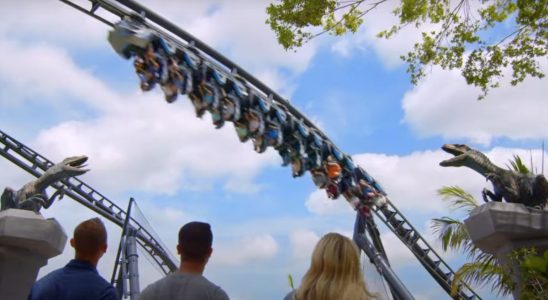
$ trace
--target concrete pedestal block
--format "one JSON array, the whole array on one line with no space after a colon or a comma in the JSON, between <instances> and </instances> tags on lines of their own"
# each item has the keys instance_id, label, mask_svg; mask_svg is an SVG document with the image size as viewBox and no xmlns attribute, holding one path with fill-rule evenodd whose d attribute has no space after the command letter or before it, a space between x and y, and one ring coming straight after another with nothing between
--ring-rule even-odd
<instances>
[{"instance_id":1,"label":"concrete pedestal block","mask_svg":"<svg viewBox=\"0 0 548 300\"><path fill-rule=\"evenodd\" d=\"M464 222L471 239L476 246L484 252L492 254L497 258L498 262L509 267L513 270L513 279L519 286L520 278L518 264L510 260L508 255L514 250L521 248L528 248L535 247L540 254L544 253L548 248L548 210L541 210L529 208L522 204L495 202L489 202L471 211L470 215ZM514 290L514 299L519 299L519 290Z\"/></svg>"},{"instance_id":2,"label":"concrete pedestal block","mask_svg":"<svg viewBox=\"0 0 548 300\"><path fill-rule=\"evenodd\" d=\"M67 236L58 222L54 219L44 219L42 215L31 211L15 209L9 209L4 211L0 211L0 293L3 299L26 299L31 288L36 279L39 270L42 266L46 265L49 258L59 255L63 250L67 240Z\"/></svg>"},{"instance_id":3,"label":"concrete pedestal block","mask_svg":"<svg viewBox=\"0 0 548 300\"><path fill-rule=\"evenodd\" d=\"M525 247L536 247L540 253L548 249L548 211L529 208L521 204L496 202L489 202L473 210L470 215L464 222L474 244L483 251L500 257L504 256L515 249Z\"/></svg>"}]
</instances>

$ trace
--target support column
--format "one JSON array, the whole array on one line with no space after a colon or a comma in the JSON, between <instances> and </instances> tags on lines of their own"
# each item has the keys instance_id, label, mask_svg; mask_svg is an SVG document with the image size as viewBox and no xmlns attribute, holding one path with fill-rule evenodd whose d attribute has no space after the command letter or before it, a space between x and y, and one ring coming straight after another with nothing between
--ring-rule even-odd
<instances>
[{"instance_id":1,"label":"support column","mask_svg":"<svg viewBox=\"0 0 548 300\"><path fill-rule=\"evenodd\" d=\"M509 260L508 255L513 251L522 248L526 248L535 247L540 255L548 249L548 210L543 210L528 208L522 204L497 202L489 202L471 211L470 215L464 222L471 239L476 246L484 252L495 255L500 264L507 265L515 271L514 281L519 284L519 268ZM515 291L513 296L517 299L519 295L519 291Z\"/></svg>"},{"instance_id":2,"label":"support column","mask_svg":"<svg viewBox=\"0 0 548 300\"><path fill-rule=\"evenodd\" d=\"M42 266L46 265L49 258L56 256L62 253L67 240L67 236L59 223L54 219L45 219L41 214L26 210L14 209L0 211L0 291L2 291L2 297L6 299L26 299L31 288L36 279L39 270Z\"/></svg>"}]
</instances>

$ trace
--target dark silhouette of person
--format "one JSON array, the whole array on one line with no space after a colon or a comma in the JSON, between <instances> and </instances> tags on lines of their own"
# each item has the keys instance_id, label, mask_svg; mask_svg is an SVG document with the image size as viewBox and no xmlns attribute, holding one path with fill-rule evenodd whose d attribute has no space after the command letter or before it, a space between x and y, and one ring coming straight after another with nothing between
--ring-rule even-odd
<instances>
[{"instance_id":1,"label":"dark silhouette of person","mask_svg":"<svg viewBox=\"0 0 548 300\"><path fill-rule=\"evenodd\" d=\"M180 255L181 261L178 271L170 274L156 282L149 285L140 295L139 300L148 300L155 299L170 300L174 299L197 300L228 300L229 298L225 291L221 288L213 283L202 275L212 253L212 246L213 236L209 224L201 222L190 222L181 227L178 238L177 252Z\"/></svg>"},{"instance_id":2,"label":"dark silhouette of person","mask_svg":"<svg viewBox=\"0 0 548 300\"><path fill-rule=\"evenodd\" d=\"M70 241L71 246L75 249L75 258L68 263L65 267L55 270L36 282L33 286L28 297L29 300L71 300L75 299L88 300L118 300L116 289L108 282L98 274L96 267L98 262L107 250L107 233L103 222L98 218L93 218L80 223L74 230L73 237Z\"/></svg>"}]
</instances>

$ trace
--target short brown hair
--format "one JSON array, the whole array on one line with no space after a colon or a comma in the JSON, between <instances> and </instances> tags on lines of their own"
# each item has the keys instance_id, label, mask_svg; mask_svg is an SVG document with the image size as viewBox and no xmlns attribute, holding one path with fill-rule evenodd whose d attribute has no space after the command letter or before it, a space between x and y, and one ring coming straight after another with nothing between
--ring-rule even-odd
<instances>
[{"instance_id":1,"label":"short brown hair","mask_svg":"<svg viewBox=\"0 0 548 300\"><path fill-rule=\"evenodd\" d=\"M210 252L212 244L213 237L210 225L207 223L197 221L188 223L181 227L178 237L179 246L182 248L181 253L181 259L189 261L198 261L200 262L205 261Z\"/></svg>"},{"instance_id":2,"label":"short brown hair","mask_svg":"<svg viewBox=\"0 0 548 300\"><path fill-rule=\"evenodd\" d=\"M74 242L74 247L76 252L83 255L93 255L97 253L101 248L101 247L107 243L107 234L106 229L102 221L98 218L92 218L81 223L76 227L73 234Z\"/></svg>"}]
</instances>

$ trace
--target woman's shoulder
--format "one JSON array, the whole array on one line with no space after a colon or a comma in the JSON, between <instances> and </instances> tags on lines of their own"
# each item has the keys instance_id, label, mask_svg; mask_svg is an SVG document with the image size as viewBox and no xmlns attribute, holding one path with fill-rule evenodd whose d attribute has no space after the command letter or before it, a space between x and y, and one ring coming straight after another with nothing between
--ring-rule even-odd
<instances>
[{"instance_id":1,"label":"woman's shoulder","mask_svg":"<svg viewBox=\"0 0 548 300\"><path fill-rule=\"evenodd\" d=\"M282 299L285 300L293 300L294 298L295 291L294 290L290 292Z\"/></svg>"}]
</instances>

